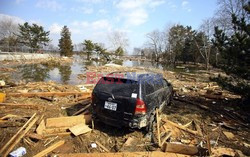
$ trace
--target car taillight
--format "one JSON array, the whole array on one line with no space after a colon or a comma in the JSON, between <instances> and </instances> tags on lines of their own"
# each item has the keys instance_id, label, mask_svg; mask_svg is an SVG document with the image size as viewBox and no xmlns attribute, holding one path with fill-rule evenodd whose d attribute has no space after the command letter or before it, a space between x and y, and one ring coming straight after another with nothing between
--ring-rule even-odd
<instances>
[{"instance_id":1,"label":"car taillight","mask_svg":"<svg viewBox=\"0 0 250 157\"><path fill-rule=\"evenodd\" d=\"M136 100L135 114L146 114L146 106L143 100L139 99Z\"/></svg>"}]
</instances>

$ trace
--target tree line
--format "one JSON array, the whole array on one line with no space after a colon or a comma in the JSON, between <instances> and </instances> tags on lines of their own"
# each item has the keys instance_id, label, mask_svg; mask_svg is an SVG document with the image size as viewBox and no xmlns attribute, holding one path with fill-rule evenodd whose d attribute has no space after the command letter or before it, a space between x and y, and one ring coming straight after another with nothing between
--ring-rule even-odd
<instances>
[{"instance_id":1,"label":"tree line","mask_svg":"<svg viewBox=\"0 0 250 157\"><path fill-rule=\"evenodd\" d=\"M27 21L23 24L18 24L14 23L12 19L7 19L0 22L0 46L7 46L9 51L17 51L10 48L21 46L25 46L29 48L34 52L39 52L44 46L48 46L50 44L51 40L49 37L50 32L45 30L43 26L39 26L38 24L29 24ZM88 60L90 58L91 54L95 52L99 56L101 56L107 59L109 59L108 55L111 54L119 55L124 55L126 48L128 44L128 41L125 35L120 32L115 31L110 33L108 37L113 46L114 51L108 51L105 47L103 43L95 43L90 40L84 40L84 42L80 44L82 47L81 51L86 52ZM61 37L58 45L61 56L66 56L70 57L74 54L73 51L74 46L73 45L70 32L68 26L63 26L61 33L60 32ZM54 47L51 44L50 47Z\"/></svg>"},{"instance_id":2,"label":"tree line","mask_svg":"<svg viewBox=\"0 0 250 157\"><path fill-rule=\"evenodd\" d=\"M246 0L219 0L218 2L219 8L214 16L203 21L199 28L195 30L190 26L184 26L180 24L172 25L161 31L157 29L150 32L146 35L147 39L144 48L138 48L134 49L135 53L148 57L157 62L166 62L175 64L178 62L188 63L186 62L199 63L204 63L207 70L211 65L213 66L222 68L228 72L236 74L245 78L250 79L249 75L250 55L250 35L249 37L250 29L249 21L250 13L250 2Z\"/></svg>"}]
</instances>

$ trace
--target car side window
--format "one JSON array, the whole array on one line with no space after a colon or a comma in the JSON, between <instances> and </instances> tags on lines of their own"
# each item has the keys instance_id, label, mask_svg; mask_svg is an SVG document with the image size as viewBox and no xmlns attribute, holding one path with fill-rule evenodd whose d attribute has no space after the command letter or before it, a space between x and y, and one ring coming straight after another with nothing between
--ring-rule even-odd
<instances>
[{"instance_id":1,"label":"car side window","mask_svg":"<svg viewBox=\"0 0 250 157\"><path fill-rule=\"evenodd\" d=\"M145 90L146 95L148 95L154 92L154 89L153 84L152 84L149 82L145 82L145 88L146 92Z\"/></svg>"},{"instance_id":2,"label":"car side window","mask_svg":"<svg viewBox=\"0 0 250 157\"><path fill-rule=\"evenodd\" d=\"M163 80L163 86L166 87L168 86L168 82L164 79Z\"/></svg>"},{"instance_id":3,"label":"car side window","mask_svg":"<svg viewBox=\"0 0 250 157\"><path fill-rule=\"evenodd\" d=\"M163 81L162 80L164 79L160 78L154 82L155 87L155 91L159 90L163 88Z\"/></svg>"}]
</instances>

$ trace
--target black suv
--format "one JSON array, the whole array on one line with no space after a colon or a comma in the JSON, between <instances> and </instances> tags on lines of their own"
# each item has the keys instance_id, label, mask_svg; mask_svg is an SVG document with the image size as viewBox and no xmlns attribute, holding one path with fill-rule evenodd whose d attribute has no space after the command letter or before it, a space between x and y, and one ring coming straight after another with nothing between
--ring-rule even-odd
<instances>
[{"instance_id":1,"label":"black suv","mask_svg":"<svg viewBox=\"0 0 250 157\"><path fill-rule=\"evenodd\" d=\"M105 123L113 126L120 127L127 126L131 128L137 128L150 127L154 119L155 111L156 107L161 110L163 106L169 104L172 99L173 95L173 88L171 84L166 80L165 80L161 74L153 73L145 73L125 72L127 73L120 72L116 72L107 75L99 80L95 87L93 91L92 96L93 118L101 121Z\"/></svg>"}]
</instances>

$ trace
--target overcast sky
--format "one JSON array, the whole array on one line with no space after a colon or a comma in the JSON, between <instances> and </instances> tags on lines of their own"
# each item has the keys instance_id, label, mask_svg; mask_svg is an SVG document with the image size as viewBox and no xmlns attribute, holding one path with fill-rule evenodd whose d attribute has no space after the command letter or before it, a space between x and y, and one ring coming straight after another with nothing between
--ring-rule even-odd
<instances>
[{"instance_id":1,"label":"overcast sky","mask_svg":"<svg viewBox=\"0 0 250 157\"><path fill-rule=\"evenodd\" d=\"M0 0L0 19L5 16L9 16L20 22L28 21L37 23L45 27L45 30L50 30L50 36L53 44L57 45L61 29L64 24L68 26L72 34L72 39L74 44L80 43L84 41L84 39L90 39L96 42L104 42L108 48L107 36L108 32L115 30L126 32L129 38L130 50L134 47L141 47L146 40L145 34L155 29L163 29L168 25L177 23L191 26L196 29L201 24L202 20L212 16L214 14L217 4L217 0L69 0L11 0Z\"/></svg>"}]
</instances>

